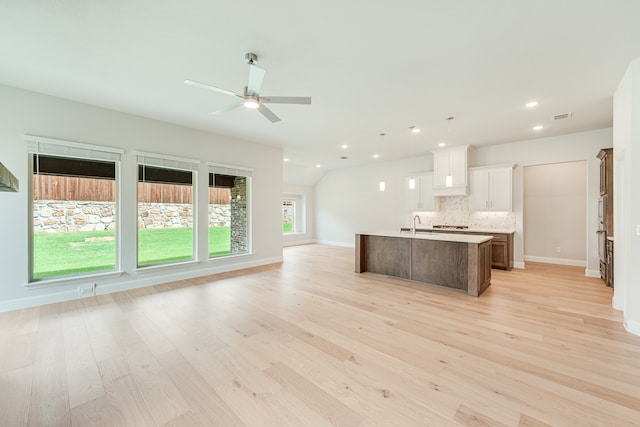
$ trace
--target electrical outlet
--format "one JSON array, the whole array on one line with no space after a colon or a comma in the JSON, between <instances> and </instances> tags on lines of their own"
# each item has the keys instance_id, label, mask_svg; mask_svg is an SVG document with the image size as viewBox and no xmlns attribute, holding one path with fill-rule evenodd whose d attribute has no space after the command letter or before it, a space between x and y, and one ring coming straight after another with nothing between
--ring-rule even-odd
<instances>
[{"instance_id":1,"label":"electrical outlet","mask_svg":"<svg viewBox=\"0 0 640 427\"><path fill-rule=\"evenodd\" d=\"M556 248L556 253L561 253L561 247L559 246L557 247Z\"/></svg>"},{"instance_id":2,"label":"electrical outlet","mask_svg":"<svg viewBox=\"0 0 640 427\"><path fill-rule=\"evenodd\" d=\"M77 291L78 289L78 297L82 297L91 296L95 295L95 290L96 284L92 284L88 285L78 286Z\"/></svg>"}]
</instances>

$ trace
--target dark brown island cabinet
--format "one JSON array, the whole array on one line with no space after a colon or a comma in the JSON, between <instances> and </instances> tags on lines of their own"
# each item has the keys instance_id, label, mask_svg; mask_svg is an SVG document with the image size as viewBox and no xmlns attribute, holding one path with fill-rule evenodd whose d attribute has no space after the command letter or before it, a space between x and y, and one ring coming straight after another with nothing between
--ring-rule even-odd
<instances>
[{"instance_id":1,"label":"dark brown island cabinet","mask_svg":"<svg viewBox=\"0 0 640 427\"><path fill-rule=\"evenodd\" d=\"M509 271L513 269L513 239L514 233L497 233L485 232L479 233L471 232L466 234L472 234L488 236L492 236L493 238L491 242L492 250L492 268L505 270Z\"/></svg>"},{"instance_id":2,"label":"dark brown island cabinet","mask_svg":"<svg viewBox=\"0 0 640 427\"><path fill-rule=\"evenodd\" d=\"M447 229L446 233L453 233L469 235L488 236L493 237L491 241L491 267L495 269L500 269L509 271L513 269L514 259L514 232L469 231L465 230ZM442 233L442 231L435 229L417 228L416 233ZM401 228L401 231L408 232L410 228Z\"/></svg>"},{"instance_id":3,"label":"dark brown island cabinet","mask_svg":"<svg viewBox=\"0 0 640 427\"><path fill-rule=\"evenodd\" d=\"M436 234L426 233L416 234L404 232L373 232L355 234L355 272L360 273L368 272L462 290L471 296L478 297L491 283L491 237L472 235L464 235L460 233L440 233Z\"/></svg>"}]
</instances>

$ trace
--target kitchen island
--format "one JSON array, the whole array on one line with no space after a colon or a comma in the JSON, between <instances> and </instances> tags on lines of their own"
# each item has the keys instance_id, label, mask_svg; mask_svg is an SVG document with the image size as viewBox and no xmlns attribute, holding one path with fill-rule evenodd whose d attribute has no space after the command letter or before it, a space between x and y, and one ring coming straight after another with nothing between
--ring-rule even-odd
<instances>
[{"instance_id":1,"label":"kitchen island","mask_svg":"<svg viewBox=\"0 0 640 427\"><path fill-rule=\"evenodd\" d=\"M416 228L416 233L448 233L492 236L492 268L511 271L514 263L514 236L515 230L511 229L491 229L471 228L464 226L457 226L435 225L432 227ZM409 232L412 229L408 228L401 228L401 231L405 231Z\"/></svg>"},{"instance_id":2,"label":"kitchen island","mask_svg":"<svg viewBox=\"0 0 640 427\"><path fill-rule=\"evenodd\" d=\"M382 231L355 234L356 251L355 258L355 269L356 273L369 272L386 275L463 290L473 296L478 296L491 284L491 236L486 236L444 233L415 234L408 232Z\"/></svg>"}]
</instances>

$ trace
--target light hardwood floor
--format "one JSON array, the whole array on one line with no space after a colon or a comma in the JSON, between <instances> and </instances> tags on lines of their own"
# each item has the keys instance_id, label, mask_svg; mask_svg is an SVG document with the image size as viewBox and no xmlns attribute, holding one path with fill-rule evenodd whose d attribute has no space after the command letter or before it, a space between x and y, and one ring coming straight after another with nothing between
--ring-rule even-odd
<instances>
[{"instance_id":1,"label":"light hardwood floor","mask_svg":"<svg viewBox=\"0 0 640 427\"><path fill-rule=\"evenodd\" d=\"M285 248L285 263L0 314L0 425L5 426L330 426L587 426L640 426L640 338L623 331L621 314L611 308L611 291L598 279L584 278L583 269L528 263L526 270L493 271L492 286L478 299L459 291L369 274L355 274L353 249L316 245Z\"/></svg>"}]
</instances>

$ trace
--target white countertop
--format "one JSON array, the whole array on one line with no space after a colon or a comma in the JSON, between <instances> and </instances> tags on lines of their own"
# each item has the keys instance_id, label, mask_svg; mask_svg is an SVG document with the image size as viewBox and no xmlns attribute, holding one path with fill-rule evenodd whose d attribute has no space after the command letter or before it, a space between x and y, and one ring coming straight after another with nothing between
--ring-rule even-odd
<instances>
[{"instance_id":1,"label":"white countertop","mask_svg":"<svg viewBox=\"0 0 640 427\"><path fill-rule=\"evenodd\" d=\"M391 231L376 231L372 232L360 232L355 234L375 236L405 238L426 240L447 241L451 242L472 243L476 244L486 242L493 238L489 236L473 235L468 235L457 233L438 232L432 233L421 233L413 234L409 232Z\"/></svg>"},{"instance_id":2,"label":"white countertop","mask_svg":"<svg viewBox=\"0 0 640 427\"><path fill-rule=\"evenodd\" d=\"M474 232L487 233L511 234L515 233L515 229L495 229L479 228L457 229L441 229L429 227L424 227L418 226L416 230L425 230L446 233ZM408 226L403 228L409 228Z\"/></svg>"}]
</instances>

